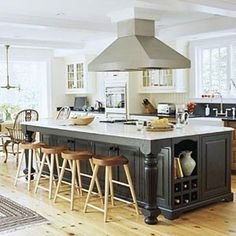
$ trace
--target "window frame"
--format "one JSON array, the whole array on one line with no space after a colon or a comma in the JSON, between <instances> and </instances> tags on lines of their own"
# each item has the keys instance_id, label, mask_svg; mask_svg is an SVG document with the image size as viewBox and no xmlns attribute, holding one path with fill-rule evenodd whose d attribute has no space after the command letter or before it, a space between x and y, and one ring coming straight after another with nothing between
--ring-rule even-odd
<instances>
[{"instance_id":1,"label":"window frame","mask_svg":"<svg viewBox=\"0 0 236 236\"><path fill-rule=\"evenodd\" d=\"M202 69L201 65L202 61L202 51L205 49L209 49L217 47L225 47L229 50L234 44L236 47L236 36L228 36L226 37L222 37L207 39L193 41L190 43L189 50L189 54L191 61L192 66L190 70L190 96L192 100L199 102L208 102L213 103L217 101L206 101L206 99L200 97L202 82L201 75L202 77L201 69ZM228 50L227 60L228 65L227 72L228 84L230 81L231 76L232 78L232 54ZM225 103L226 102L231 102L235 103L236 101L236 94L233 96L227 96L223 95Z\"/></svg>"}]
</instances>

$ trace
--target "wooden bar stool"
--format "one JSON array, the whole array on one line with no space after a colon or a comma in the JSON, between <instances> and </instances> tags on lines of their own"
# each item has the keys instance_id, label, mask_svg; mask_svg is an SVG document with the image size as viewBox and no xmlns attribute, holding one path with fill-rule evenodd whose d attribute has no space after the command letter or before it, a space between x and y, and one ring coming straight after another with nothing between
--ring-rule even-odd
<instances>
[{"instance_id":1,"label":"wooden bar stool","mask_svg":"<svg viewBox=\"0 0 236 236\"><path fill-rule=\"evenodd\" d=\"M54 174L54 161L56 162L57 176L60 176L59 156L62 152L68 149L67 147L63 146L45 146L43 147L42 148L42 152L43 154L39 171L36 182L35 189L35 193L37 192L38 188L40 188L49 192L49 199L52 199L53 180L55 181ZM45 186L40 185L40 180L42 180L43 179L49 179L49 184L48 188L44 187ZM47 166L49 170L49 176L42 173L43 171L44 166ZM41 176L43 177L45 178L41 178Z\"/></svg>"},{"instance_id":2,"label":"wooden bar stool","mask_svg":"<svg viewBox=\"0 0 236 236\"><path fill-rule=\"evenodd\" d=\"M58 197L70 202L70 207L72 211L74 207L74 201L75 185L77 185L77 189L79 193L80 196L82 196L82 190L86 190L82 188L82 183L81 176L87 177L92 179L91 175L85 173L81 173L80 168L80 161L87 160L89 161L92 170L93 172L94 166L92 162L92 158L93 154L91 152L87 151L71 151L67 150L62 152L62 158L64 159L63 162L61 172L59 178L54 199L54 204L56 201L57 197ZM71 183L72 184L68 183L67 184L71 185L71 196L72 197L68 198L60 194L59 193L65 170L67 170L71 171L72 175L71 179ZM102 194L100 186L97 178L96 176L95 180L99 196L102 200ZM70 169L66 168L67 162L69 163ZM77 184L76 172L77 171L78 182Z\"/></svg>"},{"instance_id":3,"label":"wooden bar stool","mask_svg":"<svg viewBox=\"0 0 236 236\"><path fill-rule=\"evenodd\" d=\"M31 173L31 167L33 159L35 157L36 169L37 174L39 170L40 158L40 149L46 144L40 143L21 143L20 145L20 149L22 149L16 175L14 185L16 186L19 179L19 178L26 177L27 177L28 185L28 191L30 191L31 187L31 175L35 174L33 173ZM29 150L28 161L28 173L21 175L20 174L20 173L22 166L25 153L26 150Z\"/></svg>"},{"instance_id":4,"label":"wooden bar stool","mask_svg":"<svg viewBox=\"0 0 236 236\"><path fill-rule=\"evenodd\" d=\"M110 156L106 157L102 156L102 157L97 156L92 158L93 164L95 164L94 170L87 197L84 208L84 212L86 212L88 206L89 206L100 211L104 212L104 222L107 222L108 201L109 193L109 186L110 184L110 188L111 202L114 207L114 199L131 204L135 204L134 205L137 215L138 213L139 215L137 202L135 193L131 178L131 177L128 165L128 159L123 156ZM89 203L90 198L94 183L97 177L98 171L100 166L106 167L105 168L105 197L104 195L105 200L104 207L103 209ZM113 183L122 185L130 188L131 196L132 194L133 203L126 201L126 200L115 197L114 198ZM129 184L118 181L112 180L112 167L114 166L123 166L126 176L128 183Z\"/></svg>"}]
</instances>

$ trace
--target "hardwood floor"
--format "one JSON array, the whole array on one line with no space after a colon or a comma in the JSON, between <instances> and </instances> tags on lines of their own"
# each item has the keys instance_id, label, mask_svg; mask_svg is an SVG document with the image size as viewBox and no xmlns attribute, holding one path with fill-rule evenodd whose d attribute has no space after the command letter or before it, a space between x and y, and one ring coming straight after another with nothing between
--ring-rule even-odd
<instances>
[{"instance_id":1,"label":"hardwood floor","mask_svg":"<svg viewBox=\"0 0 236 236\"><path fill-rule=\"evenodd\" d=\"M234 196L234 202L214 204L182 215L179 219L172 221L168 220L161 216L159 218L159 223L153 226L143 223L143 215L137 216L133 208L126 207L124 208L119 207L109 212L109 219L113 219L108 223L103 223L103 214L90 208L86 214L82 212L85 196L80 199L76 199L75 206L75 211L70 211L69 203L59 199L56 204L48 199L48 194L40 189L37 195L32 192L28 193L27 188L27 184L22 180L15 189L13 185L15 173L16 173L15 160L10 156L7 164L3 163L3 156L0 152L0 194L1 194L37 212L49 220L50 223L32 227L6 234L5 235L39 236L50 235L61 236L59 235L100 236L104 235L109 236L165 236L169 235L174 236L178 236L189 235L194 236L198 235L211 236L236 235L236 199ZM232 190L236 193L236 176L232 176Z\"/></svg>"}]
</instances>

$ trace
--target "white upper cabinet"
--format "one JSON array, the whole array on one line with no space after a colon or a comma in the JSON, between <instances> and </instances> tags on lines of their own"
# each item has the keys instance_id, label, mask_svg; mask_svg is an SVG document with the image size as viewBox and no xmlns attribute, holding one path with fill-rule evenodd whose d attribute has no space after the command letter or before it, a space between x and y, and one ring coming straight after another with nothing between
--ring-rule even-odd
<instances>
[{"instance_id":1,"label":"white upper cabinet","mask_svg":"<svg viewBox=\"0 0 236 236\"><path fill-rule=\"evenodd\" d=\"M66 67L66 92L69 93L76 93L82 91L84 92L86 85L84 69L84 63L75 63L73 64L67 64Z\"/></svg>"},{"instance_id":2,"label":"white upper cabinet","mask_svg":"<svg viewBox=\"0 0 236 236\"><path fill-rule=\"evenodd\" d=\"M148 70L140 71L139 74L139 93L185 93L187 89L186 82L186 77L184 74L184 70L180 69L176 70L169 69L167 70Z\"/></svg>"},{"instance_id":3,"label":"white upper cabinet","mask_svg":"<svg viewBox=\"0 0 236 236\"><path fill-rule=\"evenodd\" d=\"M79 57L80 56L66 59L66 74L65 72L66 80L66 94L85 94L92 93L93 91L93 81L95 74L94 72L88 72L88 61L84 56L81 60L81 56Z\"/></svg>"}]
</instances>

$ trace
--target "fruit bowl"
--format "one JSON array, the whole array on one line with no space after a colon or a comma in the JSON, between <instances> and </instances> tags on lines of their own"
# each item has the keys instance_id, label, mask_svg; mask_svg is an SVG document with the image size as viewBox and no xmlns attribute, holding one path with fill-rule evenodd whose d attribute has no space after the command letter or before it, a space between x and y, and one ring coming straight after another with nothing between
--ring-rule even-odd
<instances>
[{"instance_id":1,"label":"fruit bowl","mask_svg":"<svg viewBox=\"0 0 236 236\"><path fill-rule=\"evenodd\" d=\"M95 116L79 116L71 118L72 124L77 125L87 125L89 124L94 120Z\"/></svg>"},{"instance_id":2,"label":"fruit bowl","mask_svg":"<svg viewBox=\"0 0 236 236\"><path fill-rule=\"evenodd\" d=\"M169 127L169 120L167 118L163 118L161 119L153 119L151 122L151 127L158 128L162 128Z\"/></svg>"}]
</instances>

